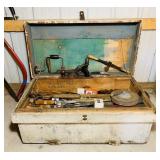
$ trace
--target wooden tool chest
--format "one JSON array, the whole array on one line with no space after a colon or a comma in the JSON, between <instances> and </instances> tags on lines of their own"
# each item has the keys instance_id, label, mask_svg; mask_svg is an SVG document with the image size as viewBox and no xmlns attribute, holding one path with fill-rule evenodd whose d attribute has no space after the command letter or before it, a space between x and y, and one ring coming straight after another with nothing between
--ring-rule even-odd
<instances>
[{"instance_id":1,"label":"wooden tool chest","mask_svg":"<svg viewBox=\"0 0 160 160\"><path fill-rule=\"evenodd\" d=\"M18 124L23 143L52 143L56 144L63 143L104 143L108 144L133 143L146 143L149 137L152 125L155 120L155 110L147 95L133 77L135 63L136 59L141 28L141 21L127 21L123 20L119 21L97 20L86 20L82 21L76 20L56 20L50 21L28 22L25 26L25 31L28 55L30 69L32 80L20 100L15 111L12 115L12 122ZM79 75L73 75L69 76L70 70L78 65L81 65L89 54L107 61L109 61L124 69L127 73L123 73L115 69L111 68L106 73L106 66L102 64L93 61L89 62L89 76ZM136 93L140 99L135 105L129 106L118 105L113 102L111 95L115 90L119 90L130 91ZM94 106L95 99L103 99L105 105L99 109ZM58 55L63 58L63 65L61 68L61 59L52 60L51 55ZM88 94L83 94L77 93L77 89L85 90ZM67 68L67 75L63 74L60 69ZM59 99L63 101L63 106L61 101L59 106ZM46 60L50 56L51 61ZM122 96L128 96L126 93Z\"/></svg>"}]
</instances>

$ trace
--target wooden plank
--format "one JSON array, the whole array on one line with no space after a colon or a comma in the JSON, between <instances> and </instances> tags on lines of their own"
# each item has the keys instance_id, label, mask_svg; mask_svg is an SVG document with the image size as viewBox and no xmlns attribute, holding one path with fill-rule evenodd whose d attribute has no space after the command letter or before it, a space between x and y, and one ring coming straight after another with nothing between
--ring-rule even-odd
<instances>
[{"instance_id":1,"label":"wooden plank","mask_svg":"<svg viewBox=\"0 0 160 160\"><path fill-rule=\"evenodd\" d=\"M139 82L138 84L144 89L156 89L156 82Z\"/></svg>"},{"instance_id":2,"label":"wooden plank","mask_svg":"<svg viewBox=\"0 0 160 160\"><path fill-rule=\"evenodd\" d=\"M9 20L5 20L4 23L4 31L7 32L23 32L24 30L23 24L24 25L25 24L25 20L15 20L17 21Z\"/></svg>"},{"instance_id":3,"label":"wooden plank","mask_svg":"<svg viewBox=\"0 0 160 160\"><path fill-rule=\"evenodd\" d=\"M156 83L154 82L139 82L138 84L144 89L155 89L156 87ZM10 83L10 84L14 90L18 90L21 84L22 83Z\"/></svg>"},{"instance_id":4,"label":"wooden plank","mask_svg":"<svg viewBox=\"0 0 160 160\"><path fill-rule=\"evenodd\" d=\"M66 79L58 78L46 78L38 79L37 82L33 88L33 91L38 92L48 92L52 93L54 92L59 93L66 92L77 93L77 88L84 88L94 90L96 91L106 89L128 89L130 84L130 81L128 77L122 77L122 79L121 79L114 77L95 77L93 78L82 78L70 79L64 78ZM96 86L98 85L96 84L102 84L100 85Z\"/></svg>"},{"instance_id":5,"label":"wooden plank","mask_svg":"<svg viewBox=\"0 0 160 160\"><path fill-rule=\"evenodd\" d=\"M146 18L142 19L142 30L156 30L156 19L154 18Z\"/></svg>"},{"instance_id":6,"label":"wooden plank","mask_svg":"<svg viewBox=\"0 0 160 160\"><path fill-rule=\"evenodd\" d=\"M5 20L4 23L4 31L7 32L22 32L24 31L24 27L23 26L27 20L15 20L17 21L9 20ZM142 20L142 30L156 30L156 19L154 18L145 18L140 20ZM130 19L126 19L124 20L129 20L127 21L132 20ZM133 20L137 20L139 19L131 19ZM120 20L122 19L118 19L116 20Z\"/></svg>"},{"instance_id":7,"label":"wooden plank","mask_svg":"<svg viewBox=\"0 0 160 160\"><path fill-rule=\"evenodd\" d=\"M144 98L144 99L146 103L145 104L141 104L131 107L122 107L112 106L108 106L102 109L84 108L79 111L82 111L83 111L87 113L95 111L109 112L109 111L114 112L120 111L120 110L124 112L125 111L129 112L130 111L138 112L145 111L149 111L153 112L153 108L147 106L151 106L150 101L149 103L149 99L146 95ZM54 112L65 111L63 112L70 111L78 112L78 110L75 108L70 108L66 109L66 108L57 109L45 108L37 107L33 107L29 105L28 104L28 99L26 99L26 96L25 96L23 102L21 102L22 104L17 106L16 112L43 112L41 111L48 112ZM34 82L35 85L31 84L33 85L32 90L32 91L36 91L38 92L48 88L49 87L45 88L44 87L49 83L45 84L44 81L45 79L43 78L38 79L38 81ZM60 84L65 88L67 87L65 83L64 85L64 82L57 78L58 79L53 78L55 79L50 78L50 83L57 84L55 85L54 86L54 90L56 91L60 88L61 88ZM123 82L121 81L125 81L125 80L123 76L121 80L120 77L117 82L119 82L119 83L117 83L118 87L120 88L123 86L118 86L120 85L118 84ZM98 80L99 82L101 79L105 80L102 78L97 79L99 78L94 78L94 82ZM116 81L116 79L109 77L110 78L106 78L106 80L112 79L112 81ZM82 84L79 84L80 82L82 83L82 78L78 84L78 88L79 86L80 88ZM69 88L71 85L67 82L66 82ZM90 79L83 79L83 81L86 80L88 81ZM91 82L88 84L94 85L94 83L91 84ZM71 83L75 85L75 83L74 82ZM38 82L40 84L37 86ZM75 88L72 88L72 92L73 90ZM25 95L26 94L27 91L25 91ZM101 85L103 83L101 82L100 82ZM50 85L49 88L52 88ZM46 82L48 79L47 77ZM59 82L60 80L60 83L56 83ZM63 80L66 81L66 80L67 79ZM112 87L115 88L117 88L116 87ZM52 93L51 90L50 93ZM80 79L75 79L78 80ZM52 81L55 80L54 82ZM134 86L137 87L139 86ZM71 80L73 81L73 79ZM43 87L42 86L43 83ZM89 85L88 87L90 87ZM124 88L124 86L122 87ZM43 79L43 82L42 81ZM106 82L103 82L104 83ZM125 83L126 85L126 82ZM141 91L142 93L142 90Z\"/></svg>"}]
</instances>

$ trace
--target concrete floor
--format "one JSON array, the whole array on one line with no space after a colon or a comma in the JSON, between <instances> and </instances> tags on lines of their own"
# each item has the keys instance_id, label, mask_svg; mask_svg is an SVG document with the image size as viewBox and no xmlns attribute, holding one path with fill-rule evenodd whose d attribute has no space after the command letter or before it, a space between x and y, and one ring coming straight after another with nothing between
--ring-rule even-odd
<instances>
[{"instance_id":1,"label":"concrete floor","mask_svg":"<svg viewBox=\"0 0 160 160\"><path fill-rule=\"evenodd\" d=\"M23 151L30 152L35 152L52 151L59 152L63 151L74 152L103 152L122 152L120 151L127 152L152 152L156 151L156 129L155 125L153 125L151 134L149 140L147 144L122 144L118 146L114 146L106 144L63 144L59 145L39 144L23 144L21 141L19 134L18 129L16 125L11 124L11 114L14 110L16 105L16 103L10 96L6 90L4 93L5 94L4 98L5 108L4 112L5 116L4 123L5 121L5 129L4 127L5 136L4 138L5 142L4 146L5 152L25 152Z\"/></svg>"}]
</instances>

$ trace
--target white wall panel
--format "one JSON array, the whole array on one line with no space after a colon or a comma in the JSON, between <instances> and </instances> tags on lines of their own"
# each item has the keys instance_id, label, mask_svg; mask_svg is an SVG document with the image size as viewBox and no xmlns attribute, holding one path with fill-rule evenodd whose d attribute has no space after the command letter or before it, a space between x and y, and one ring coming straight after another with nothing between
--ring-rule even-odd
<instances>
[{"instance_id":1,"label":"white wall panel","mask_svg":"<svg viewBox=\"0 0 160 160\"><path fill-rule=\"evenodd\" d=\"M16 7L14 8L16 13L16 14L18 17L18 19L33 19L33 16L32 7Z\"/></svg>"},{"instance_id":2,"label":"white wall panel","mask_svg":"<svg viewBox=\"0 0 160 160\"><path fill-rule=\"evenodd\" d=\"M16 15L18 16L18 19L33 19L33 16L32 7L14 7ZM8 7L5 7L6 16L12 17L11 13Z\"/></svg>"},{"instance_id":3,"label":"white wall panel","mask_svg":"<svg viewBox=\"0 0 160 160\"><path fill-rule=\"evenodd\" d=\"M65 8L60 8L60 18L63 19L79 19L79 13L80 11L84 11L85 16L86 20L88 17L87 14L88 16L87 9L88 8L85 8L81 7L83 8L75 7L71 8L73 7L69 8L71 7L63 7Z\"/></svg>"},{"instance_id":4,"label":"white wall panel","mask_svg":"<svg viewBox=\"0 0 160 160\"><path fill-rule=\"evenodd\" d=\"M4 6L4 17L6 17L7 16L6 11Z\"/></svg>"},{"instance_id":5,"label":"white wall panel","mask_svg":"<svg viewBox=\"0 0 160 160\"><path fill-rule=\"evenodd\" d=\"M44 7L34 7L33 9L34 19L59 19L60 17L60 9L59 8L47 7L42 8Z\"/></svg>"},{"instance_id":6,"label":"white wall panel","mask_svg":"<svg viewBox=\"0 0 160 160\"><path fill-rule=\"evenodd\" d=\"M10 71L11 71L9 67L9 60L10 56L8 54L6 49L4 49L4 76L8 82L11 82L11 78ZM10 33L5 33L5 35L4 33L5 37L9 44L10 43L11 45L10 34Z\"/></svg>"},{"instance_id":7,"label":"white wall panel","mask_svg":"<svg viewBox=\"0 0 160 160\"><path fill-rule=\"evenodd\" d=\"M27 71L27 78L28 76L27 82L31 81L30 80L30 75L29 71L27 53L25 41L24 33L20 32L20 33L13 32L11 33L12 39L12 41L14 49L18 56L25 66L25 67ZM20 82L24 81L23 80L23 78L21 70L18 68L18 73L20 78Z\"/></svg>"},{"instance_id":8,"label":"white wall panel","mask_svg":"<svg viewBox=\"0 0 160 160\"><path fill-rule=\"evenodd\" d=\"M28 66L28 61L27 57L26 46L25 42L24 33L12 32L10 33L5 33L5 37L7 40L11 45L11 46L15 51L19 57L21 59L27 70L28 80L27 78L28 83L30 80L30 76ZM15 63L11 57L7 52L5 49L5 76L8 81L8 82L13 83L20 83L23 81L22 74L19 68ZM33 15L32 8L30 7L14 7L16 14L19 18L20 19L33 19ZM12 16L8 7L5 7L6 16Z\"/></svg>"},{"instance_id":9,"label":"white wall panel","mask_svg":"<svg viewBox=\"0 0 160 160\"><path fill-rule=\"evenodd\" d=\"M6 79L9 83L19 83L20 81L19 77L18 70L17 66L12 58L9 54L7 50L5 48L4 51L4 75ZM5 33L5 38L12 48L13 48L12 41L10 34L11 33Z\"/></svg>"},{"instance_id":10,"label":"white wall panel","mask_svg":"<svg viewBox=\"0 0 160 160\"><path fill-rule=\"evenodd\" d=\"M156 8L152 7L146 7L144 8L139 8L138 11L138 18L156 18Z\"/></svg>"},{"instance_id":11,"label":"white wall panel","mask_svg":"<svg viewBox=\"0 0 160 160\"><path fill-rule=\"evenodd\" d=\"M4 7L4 8L6 15L6 16L11 17L12 17L12 15L8 7Z\"/></svg>"},{"instance_id":12,"label":"white wall panel","mask_svg":"<svg viewBox=\"0 0 160 160\"><path fill-rule=\"evenodd\" d=\"M133 8L131 7L119 7L115 8L115 14L114 18L137 18L138 14L138 8L134 7Z\"/></svg>"},{"instance_id":13,"label":"white wall panel","mask_svg":"<svg viewBox=\"0 0 160 160\"><path fill-rule=\"evenodd\" d=\"M115 9L113 8L102 8L104 7L100 8L95 8L91 7L89 8L88 9L88 19L102 19L109 18L113 18L115 13Z\"/></svg>"},{"instance_id":14,"label":"white wall panel","mask_svg":"<svg viewBox=\"0 0 160 160\"><path fill-rule=\"evenodd\" d=\"M137 81L147 81L149 80L150 72L152 65L152 64L154 57L156 45L156 32L154 31L142 31L142 33L140 39L139 49L138 52L137 59L136 63L134 76Z\"/></svg>"},{"instance_id":15,"label":"white wall panel","mask_svg":"<svg viewBox=\"0 0 160 160\"><path fill-rule=\"evenodd\" d=\"M155 54L153 59L152 66L151 65L150 73L148 81L152 81L150 82L156 81L156 54Z\"/></svg>"}]
</instances>

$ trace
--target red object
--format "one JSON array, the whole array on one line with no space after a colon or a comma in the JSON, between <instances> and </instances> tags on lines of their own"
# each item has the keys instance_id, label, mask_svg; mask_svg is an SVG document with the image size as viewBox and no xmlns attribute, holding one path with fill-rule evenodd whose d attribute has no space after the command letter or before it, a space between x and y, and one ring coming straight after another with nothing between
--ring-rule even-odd
<instances>
[{"instance_id":1,"label":"red object","mask_svg":"<svg viewBox=\"0 0 160 160\"><path fill-rule=\"evenodd\" d=\"M87 90L86 89L85 94L90 95L97 94L97 91L91 90Z\"/></svg>"},{"instance_id":2,"label":"red object","mask_svg":"<svg viewBox=\"0 0 160 160\"><path fill-rule=\"evenodd\" d=\"M27 72L24 65L20 59L17 55L16 53L11 47L8 42L4 39L4 46L7 50L8 52L14 60L19 67L22 73L23 77L23 81L17 94L18 99L20 99L20 97L21 97L26 86L27 80Z\"/></svg>"}]
</instances>

